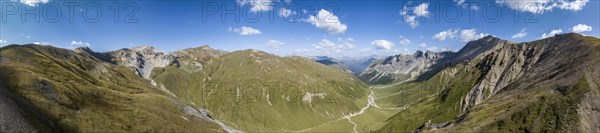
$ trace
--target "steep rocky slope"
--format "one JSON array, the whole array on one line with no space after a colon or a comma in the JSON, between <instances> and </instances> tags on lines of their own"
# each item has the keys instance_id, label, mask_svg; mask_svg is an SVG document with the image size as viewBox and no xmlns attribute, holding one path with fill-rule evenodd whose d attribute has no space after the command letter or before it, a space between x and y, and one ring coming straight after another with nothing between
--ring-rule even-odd
<instances>
[{"instance_id":1,"label":"steep rocky slope","mask_svg":"<svg viewBox=\"0 0 600 133\"><path fill-rule=\"evenodd\" d=\"M412 100L411 108L401 112L390 118L386 126L381 129L382 132L401 131L437 131L446 132L451 131L468 132L472 131L485 132L596 132L600 130L597 119L591 118L599 116L597 97L600 91L598 87L600 70L597 66L600 62L600 39L569 33L536 41L514 44L495 38L487 37L471 42L460 51L455 58L447 62L424 81L417 81L405 84L416 86L421 89L420 93L407 95L420 95L418 100ZM403 101L396 98L383 99L381 100L398 101ZM405 89L396 85L397 91L401 91Z\"/></svg>"},{"instance_id":2,"label":"steep rocky slope","mask_svg":"<svg viewBox=\"0 0 600 133\"><path fill-rule=\"evenodd\" d=\"M147 46L143 46L129 49L122 49L105 53L109 57L110 57L112 62L122 65L128 66L134 68L135 73L147 79L149 79L151 72L154 67L164 67L170 64L177 57L170 53L162 52L157 50L153 47Z\"/></svg>"},{"instance_id":3,"label":"steep rocky slope","mask_svg":"<svg viewBox=\"0 0 600 133\"><path fill-rule=\"evenodd\" d=\"M116 65L110 62L105 62L108 58L102 54L96 53L86 48L81 48L74 51L47 46L33 45L12 45L0 48L0 103L2 115L0 122L3 132L28 132L32 131L49 132L127 132L135 131L150 132L185 131L221 132L225 131L209 118L202 115L199 110L165 93L146 80L137 75L128 67Z\"/></svg>"},{"instance_id":4,"label":"steep rocky slope","mask_svg":"<svg viewBox=\"0 0 600 133\"><path fill-rule=\"evenodd\" d=\"M443 52L436 52L428 51L426 52L418 51L411 55L407 55L401 54L393 56L388 57L375 62L363 71L359 76L362 80L368 83L373 84L384 84L401 81L414 78L423 73L429 70L430 67L436 64L445 60L453 57L454 53L449 51Z\"/></svg>"}]
</instances>

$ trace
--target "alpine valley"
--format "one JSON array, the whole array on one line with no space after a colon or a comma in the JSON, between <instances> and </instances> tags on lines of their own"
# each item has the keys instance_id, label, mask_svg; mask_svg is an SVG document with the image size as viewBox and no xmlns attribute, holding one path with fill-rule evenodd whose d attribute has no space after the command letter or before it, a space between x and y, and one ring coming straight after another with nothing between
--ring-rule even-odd
<instances>
[{"instance_id":1,"label":"alpine valley","mask_svg":"<svg viewBox=\"0 0 600 133\"><path fill-rule=\"evenodd\" d=\"M381 58L374 56L348 58L281 56L253 49L233 51L225 51L203 46L168 52L163 52L150 46L127 48L106 52L96 52L86 46L70 50L47 45L25 44L14 44L0 48L0 132L600 132L600 66L600 39L573 33L567 33L529 42L516 43L490 36L471 41L458 51L418 51L413 54L401 54Z\"/></svg>"}]
</instances>

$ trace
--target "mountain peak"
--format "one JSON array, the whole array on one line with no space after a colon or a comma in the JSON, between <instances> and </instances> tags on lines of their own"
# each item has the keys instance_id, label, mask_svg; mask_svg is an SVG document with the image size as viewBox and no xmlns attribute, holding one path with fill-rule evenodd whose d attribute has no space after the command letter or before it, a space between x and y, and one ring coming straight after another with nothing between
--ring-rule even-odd
<instances>
[{"instance_id":1,"label":"mountain peak","mask_svg":"<svg viewBox=\"0 0 600 133\"><path fill-rule=\"evenodd\" d=\"M88 47L86 46L82 47L79 47L73 50L74 51L78 53L85 53L83 52L93 53L94 51Z\"/></svg>"},{"instance_id":2,"label":"mountain peak","mask_svg":"<svg viewBox=\"0 0 600 133\"><path fill-rule=\"evenodd\" d=\"M418 50L412 55L415 57L422 57L424 54L424 52L420 50Z\"/></svg>"}]
</instances>

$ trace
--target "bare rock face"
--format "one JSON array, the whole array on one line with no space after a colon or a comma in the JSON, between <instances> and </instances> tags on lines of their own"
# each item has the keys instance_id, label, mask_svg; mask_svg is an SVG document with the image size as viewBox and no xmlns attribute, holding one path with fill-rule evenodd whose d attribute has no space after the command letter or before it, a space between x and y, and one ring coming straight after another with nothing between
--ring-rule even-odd
<instances>
[{"instance_id":1,"label":"bare rock face","mask_svg":"<svg viewBox=\"0 0 600 133\"><path fill-rule=\"evenodd\" d=\"M482 60L475 66L480 69L481 75L477 80L473 87L463 99L463 110L466 110L475 105L480 103L510 85L518 81L531 81L529 82L524 82L522 86L535 86L543 81L561 86L568 86L576 83L583 74L581 70L573 69L574 68L582 68L592 60L590 55L594 51L580 46L583 40L579 39L582 35L566 34L559 36L545 39L528 43L505 45L487 53L476 57L472 60ZM557 79L557 77L571 77L563 79Z\"/></svg>"},{"instance_id":2,"label":"bare rock face","mask_svg":"<svg viewBox=\"0 0 600 133\"><path fill-rule=\"evenodd\" d=\"M379 62L371 65L362 72L359 76L364 81L374 84L382 84L389 83L393 81L399 81L413 78L422 73L429 70L430 67L454 55L454 53L449 51L441 52L436 52L428 51L426 52L418 51L411 55L398 54L400 55L391 56L379 61Z\"/></svg>"},{"instance_id":3,"label":"bare rock face","mask_svg":"<svg viewBox=\"0 0 600 133\"><path fill-rule=\"evenodd\" d=\"M123 49L107 53L109 55L112 57L112 61L118 64L128 66L133 68L135 73L147 79L150 79L150 73L154 67L164 67L172 63L177 57L169 53L163 52L157 50L153 47L147 46L141 46L143 47L138 47L130 49Z\"/></svg>"},{"instance_id":4,"label":"bare rock face","mask_svg":"<svg viewBox=\"0 0 600 133\"><path fill-rule=\"evenodd\" d=\"M581 127L580 127L582 131L591 132L600 132L600 118L600 107L599 102L600 104L600 99L597 98L600 97L600 94L596 93L589 93L587 94L586 94L579 106L579 108L577 111L580 117L581 125Z\"/></svg>"},{"instance_id":5,"label":"bare rock face","mask_svg":"<svg viewBox=\"0 0 600 133\"><path fill-rule=\"evenodd\" d=\"M174 65L176 67L181 68L190 72L197 72L202 70L204 64L209 63L211 59L220 57L227 52L224 51L213 49L206 45L200 47L194 48L190 48L172 52L163 52L158 50L153 47L147 46L137 47L129 49L122 49L105 53L103 54L104 58L108 58L109 61L117 64L132 67L135 73L147 79L151 80L150 77L152 70L157 67L165 67L170 65ZM82 53L81 51L91 51L84 48L80 49L79 48L74 51L80 51L77 53ZM93 51L87 53L94 53ZM101 55L95 55L97 57Z\"/></svg>"}]
</instances>

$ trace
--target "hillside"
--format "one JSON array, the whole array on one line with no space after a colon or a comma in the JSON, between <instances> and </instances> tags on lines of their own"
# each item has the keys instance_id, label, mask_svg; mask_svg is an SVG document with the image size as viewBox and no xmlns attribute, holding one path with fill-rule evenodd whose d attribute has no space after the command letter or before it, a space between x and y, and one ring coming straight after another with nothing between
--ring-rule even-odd
<instances>
[{"instance_id":1,"label":"hillside","mask_svg":"<svg viewBox=\"0 0 600 133\"><path fill-rule=\"evenodd\" d=\"M444 132L453 131L468 132L598 132L600 128L597 119L600 114L597 98L599 91L600 70L597 66L600 62L600 39L569 33L531 42L518 43L514 44L494 38L487 37L470 43L457 53L457 57L453 59L436 73L422 81L416 81L391 87L395 91L411 91L419 93L402 93L397 96L380 100L393 102L403 105L410 104L410 108L397 114L388 120L387 124L379 132L435 131ZM477 44L479 49L472 49ZM418 95L416 99L409 98Z\"/></svg>"},{"instance_id":2,"label":"hillside","mask_svg":"<svg viewBox=\"0 0 600 133\"><path fill-rule=\"evenodd\" d=\"M174 65L154 70L152 78L160 85L172 92L176 96L182 98L198 107L204 108L214 118L225 122L245 131L273 131L278 132L299 130L320 124L340 117L345 114L357 111L359 107L353 102L365 96L367 86L350 74L321 64L304 57L281 57L260 51L254 50L245 50L228 53L201 63L205 68L201 71L195 72L185 71Z\"/></svg>"},{"instance_id":3,"label":"hillside","mask_svg":"<svg viewBox=\"0 0 600 133\"><path fill-rule=\"evenodd\" d=\"M69 50L57 48L51 46L31 45L11 45L0 48L0 88L2 97L0 103L0 111L3 117L0 122L3 126L1 131L14 132L30 132L34 131L47 132L129 132L133 131L150 132L187 131L223 132L222 128L201 115L198 110L168 95L154 86L148 81L135 74L130 68L113 64L104 60L102 54L93 53L88 49L77 49L79 53Z\"/></svg>"},{"instance_id":4,"label":"hillside","mask_svg":"<svg viewBox=\"0 0 600 133\"><path fill-rule=\"evenodd\" d=\"M373 79L389 79L385 84L373 83L369 86L354 75L331 66L332 62L342 64L333 59L317 60L296 56L283 57L253 49L227 52L204 46L169 52L164 52L149 46L126 48L108 52L96 52L86 47L70 50L41 45L11 45L0 48L0 110L3 114L0 131L7 132L600 132L600 107L598 99L600 93L600 39L593 37L570 33L530 42L515 43L489 36L468 43L459 52L417 52L412 55L395 55L374 62L363 73L371 73Z\"/></svg>"}]
</instances>

